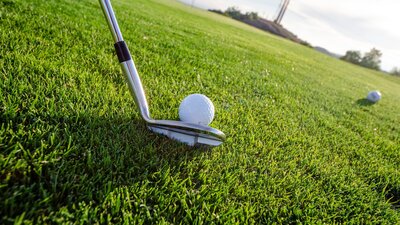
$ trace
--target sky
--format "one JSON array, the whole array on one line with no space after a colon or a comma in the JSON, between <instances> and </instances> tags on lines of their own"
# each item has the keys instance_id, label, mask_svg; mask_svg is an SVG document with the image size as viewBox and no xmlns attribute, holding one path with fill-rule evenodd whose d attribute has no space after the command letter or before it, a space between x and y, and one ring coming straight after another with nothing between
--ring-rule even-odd
<instances>
[{"instance_id":1,"label":"sky","mask_svg":"<svg viewBox=\"0 0 400 225\"><path fill-rule=\"evenodd\" d=\"M389 71L394 67L400 67L400 31L398 23L400 22L400 0L337 0L333 1L327 0L291 0L287 11L281 23L286 28L294 33L300 38L310 43L314 46L324 47L330 51L339 54L344 55L347 50L358 50L362 52L366 52L375 47L383 52L381 67L385 70ZM253 11L257 12L262 17L272 20L276 17L281 0L179 0L179 1L190 4L194 3L194 6L205 9L219 9L224 10L230 6L237 6L242 12Z\"/></svg>"}]
</instances>

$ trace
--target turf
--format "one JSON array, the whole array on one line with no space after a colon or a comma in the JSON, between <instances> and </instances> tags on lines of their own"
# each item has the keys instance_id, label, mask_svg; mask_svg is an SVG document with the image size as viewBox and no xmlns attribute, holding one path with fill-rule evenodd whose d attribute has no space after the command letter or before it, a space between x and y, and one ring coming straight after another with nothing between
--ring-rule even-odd
<instances>
[{"instance_id":1,"label":"turf","mask_svg":"<svg viewBox=\"0 0 400 225\"><path fill-rule=\"evenodd\" d=\"M113 5L126 41L131 50L145 88L153 117L177 119L179 102L188 94L203 93L212 99L216 108L216 116L212 126L224 131L228 138L224 144L214 149L191 148L149 132L139 116L117 61L110 32L97 1L81 0L0 0L0 223L94 223L181 224L309 223L400 224L400 79L352 65L321 54L311 49L268 34L224 17L188 7L170 0L114 0ZM369 90L380 89L384 98L372 106L363 99Z\"/></svg>"}]
</instances>

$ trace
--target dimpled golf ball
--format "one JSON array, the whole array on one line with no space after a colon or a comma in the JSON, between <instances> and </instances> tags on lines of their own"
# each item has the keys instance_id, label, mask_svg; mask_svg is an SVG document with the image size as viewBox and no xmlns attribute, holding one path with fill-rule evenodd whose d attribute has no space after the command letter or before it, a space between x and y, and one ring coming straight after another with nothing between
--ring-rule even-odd
<instances>
[{"instance_id":1,"label":"dimpled golf ball","mask_svg":"<svg viewBox=\"0 0 400 225\"><path fill-rule=\"evenodd\" d=\"M183 99L180 105L179 110L179 114L180 120L184 122L203 125L207 126L211 123L214 117L214 106L210 99L204 95L200 94L191 94Z\"/></svg>"},{"instance_id":2,"label":"dimpled golf ball","mask_svg":"<svg viewBox=\"0 0 400 225\"><path fill-rule=\"evenodd\" d=\"M370 91L367 96L367 99L372 102L374 103L378 102L381 98L381 94L380 92L375 90L376 91Z\"/></svg>"}]
</instances>

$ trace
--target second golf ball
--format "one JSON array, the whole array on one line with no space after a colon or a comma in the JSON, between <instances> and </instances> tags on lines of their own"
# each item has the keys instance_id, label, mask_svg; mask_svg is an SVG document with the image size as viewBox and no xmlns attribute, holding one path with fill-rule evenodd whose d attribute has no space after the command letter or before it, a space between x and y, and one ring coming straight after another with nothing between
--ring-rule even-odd
<instances>
[{"instance_id":1,"label":"second golf ball","mask_svg":"<svg viewBox=\"0 0 400 225\"><path fill-rule=\"evenodd\" d=\"M367 99L372 102L374 103L378 102L381 98L381 93L378 91L370 91L367 96Z\"/></svg>"},{"instance_id":2,"label":"second golf ball","mask_svg":"<svg viewBox=\"0 0 400 225\"><path fill-rule=\"evenodd\" d=\"M212 121L214 117L214 106L210 99L204 95L200 94L192 94L183 99L180 105L179 110L179 116L181 121L189 123L204 125L209 125Z\"/></svg>"}]
</instances>

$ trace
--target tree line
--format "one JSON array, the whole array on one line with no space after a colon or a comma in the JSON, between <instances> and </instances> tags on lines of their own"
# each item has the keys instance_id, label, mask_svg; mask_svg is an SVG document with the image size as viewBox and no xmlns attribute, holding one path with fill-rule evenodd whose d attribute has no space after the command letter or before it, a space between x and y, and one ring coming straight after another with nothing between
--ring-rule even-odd
<instances>
[{"instance_id":1,"label":"tree line","mask_svg":"<svg viewBox=\"0 0 400 225\"><path fill-rule=\"evenodd\" d=\"M355 50L351 50L347 51L345 55L339 59L358 65L368 68L376 70L381 70L380 66L381 62L382 52L376 48L372 48L370 51L363 54L359 51ZM396 67L389 73L396 76L400 76L400 69Z\"/></svg>"},{"instance_id":2,"label":"tree line","mask_svg":"<svg viewBox=\"0 0 400 225\"><path fill-rule=\"evenodd\" d=\"M339 59L358 65L368 68L380 71L381 69L380 65L381 63L382 52L376 48L372 48L370 51L363 54L357 50L351 50L347 51L345 55ZM237 20L242 20L240 21L246 20L255 21L259 19L259 16L257 12L249 12L243 13L236 7L228 7L225 11L217 10L208 10L210 11L230 17ZM394 67L389 73L396 76L400 76L400 68ZM307 45L311 46L306 41Z\"/></svg>"},{"instance_id":3,"label":"tree line","mask_svg":"<svg viewBox=\"0 0 400 225\"><path fill-rule=\"evenodd\" d=\"M253 20L258 20L259 18L258 13L256 12L247 12L243 14L237 7L233 6L234 7L228 7L225 11L217 10L208 10L210 11L230 17L237 20L246 20L244 19Z\"/></svg>"}]
</instances>

